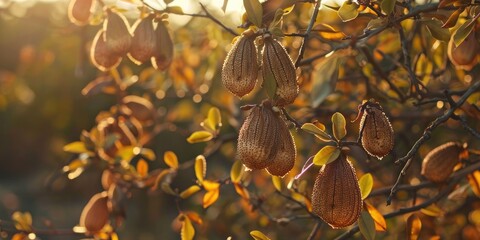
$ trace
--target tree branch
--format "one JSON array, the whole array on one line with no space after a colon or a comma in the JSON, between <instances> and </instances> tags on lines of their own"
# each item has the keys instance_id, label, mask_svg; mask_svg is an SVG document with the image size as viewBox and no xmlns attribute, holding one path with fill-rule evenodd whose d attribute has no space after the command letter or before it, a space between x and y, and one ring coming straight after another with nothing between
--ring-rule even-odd
<instances>
[{"instance_id":1,"label":"tree branch","mask_svg":"<svg viewBox=\"0 0 480 240\"><path fill-rule=\"evenodd\" d=\"M311 31L318 15L319 9L321 5L321 0L317 0L316 5L315 3L314 11L311 18L306 30L304 34L304 36L300 50L298 57L295 63L295 67L298 68L303 58L303 57L310 34Z\"/></svg>"}]
</instances>

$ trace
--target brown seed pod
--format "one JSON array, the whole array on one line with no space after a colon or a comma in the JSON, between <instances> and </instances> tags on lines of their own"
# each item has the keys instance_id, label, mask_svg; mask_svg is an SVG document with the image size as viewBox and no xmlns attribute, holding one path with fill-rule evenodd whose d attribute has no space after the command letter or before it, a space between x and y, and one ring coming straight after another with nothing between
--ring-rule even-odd
<instances>
[{"instance_id":1,"label":"brown seed pod","mask_svg":"<svg viewBox=\"0 0 480 240\"><path fill-rule=\"evenodd\" d=\"M292 136L284 120L279 117L275 120L278 125L277 129L279 134L278 142L274 150L276 154L275 155L271 164L267 167L267 171L272 175L281 176L281 177L285 175L294 167L296 156L296 147Z\"/></svg>"},{"instance_id":2,"label":"brown seed pod","mask_svg":"<svg viewBox=\"0 0 480 240\"><path fill-rule=\"evenodd\" d=\"M108 71L118 66L123 58L119 55L114 53L109 49L105 40L105 30L99 30L93 40L90 52L90 58L95 67L102 71Z\"/></svg>"},{"instance_id":3,"label":"brown seed pod","mask_svg":"<svg viewBox=\"0 0 480 240\"><path fill-rule=\"evenodd\" d=\"M152 123L154 119L154 111L155 109L153 105L150 101L145 98L134 95L128 95L130 96L125 96L122 100L123 104L127 107L131 116L132 116L141 122L148 125Z\"/></svg>"},{"instance_id":4,"label":"brown seed pod","mask_svg":"<svg viewBox=\"0 0 480 240\"><path fill-rule=\"evenodd\" d=\"M83 26L87 24L89 21L91 14L91 9L93 5L93 0L71 0L69 4L68 11L68 16L70 21L75 24L79 26Z\"/></svg>"},{"instance_id":5,"label":"brown seed pod","mask_svg":"<svg viewBox=\"0 0 480 240\"><path fill-rule=\"evenodd\" d=\"M357 221L362 209L363 203L360 190L354 168L346 157L342 153L338 159L322 167L317 177L313 189L312 200L312 211L326 222L333 228L343 228L351 225Z\"/></svg>"},{"instance_id":6,"label":"brown seed pod","mask_svg":"<svg viewBox=\"0 0 480 240\"><path fill-rule=\"evenodd\" d=\"M157 46L156 43L156 35L153 23L153 19L154 15L150 15L143 19L137 21L133 26L133 37L130 49L128 55L131 61L138 65L150 60L154 53Z\"/></svg>"},{"instance_id":7,"label":"brown seed pod","mask_svg":"<svg viewBox=\"0 0 480 240\"><path fill-rule=\"evenodd\" d=\"M102 192L94 195L89 201L84 208L81 214L80 219L80 226L85 227L87 231L93 233L98 232L108 223L109 219L109 213L107 203L107 192Z\"/></svg>"},{"instance_id":8,"label":"brown seed pod","mask_svg":"<svg viewBox=\"0 0 480 240\"><path fill-rule=\"evenodd\" d=\"M472 69L478 62L478 54L480 47L475 35L476 35L474 28L472 31L466 38L459 46L455 46L453 38L453 34L448 44L448 48L447 53L449 59L455 66L459 67L468 71Z\"/></svg>"},{"instance_id":9,"label":"brown seed pod","mask_svg":"<svg viewBox=\"0 0 480 240\"><path fill-rule=\"evenodd\" d=\"M461 153L463 149L461 143L452 142L448 142L441 145L430 151L424 158L422 164L421 174L426 177L430 181L439 183L444 181L448 179L452 172L455 166L459 161Z\"/></svg>"},{"instance_id":10,"label":"brown seed pod","mask_svg":"<svg viewBox=\"0 0 480 240\"><path fill-rule=\"evenodd\" d=\"M369 155L374 156L381 159L389 153L393 149L394 143L394 136L393 129L389 121L382 108L377 102L368 101L359 106L362 116L360 124L360 133L362 145L365 150Z\"/></svg>"},{"instance_id":11,"label":"brown seed pod","mask_svg":"<svg viewBox=\"0 0 480 240\"><path fill-rule=\"evenodd\" d=\"M156 70L157 69L164 70L168 68L172 62L173 58L174 51L174 47L172 39L168 30L167 25L166 27L167 22L159 20L155 31L156 33L156 47L153 56L152 60L152 64Z\"/></svg>"},{"instance_id":12,"label":"brown seed pod","mask_svg":"<svg viewBox=\"0 0 480 240\"><path fill-rule=\"evenodd\" d=\"M257 51L255 43L254 44L255 37L253 36L242 35L234 44L225 59L222 70L222 81L224 86L231 92L237 96L241 97L251 92L255 86L257 81L259 66L257 60Z\"/></svg>"},{"instance_id":13,"label":"brown seed pod","mask_svg":"<svg viewBox=\"0 0 480 240\"><path fill-rule=\"evenodd\" d=\"M103 28L105 31L105 41L110 51L114 54L121 56L127 54L130 48L132 40L132 36L130 30L128 22L124 16L120 13L109 9L107 11L107 18L104 22Z\"/></svg>"},{"instance_id":14,"label":"brown seed pod","mask_svg":"<svg viewBox=\"0 0 480 240\"><path fill-rule=\"evenodd\" d=\"M274 149L278 142L279 134L277 120L278 116L274 113L270 102L265 102L252 108L241 128L239 134L237 146L237 156L247 168L254 169L262 169L267 167L272 164L274 157L276 153Z\"/></svg>"},{"instance_id":15,"label":"brown seed pod","mask_svg":"<svg viewBox=\"0 0 480 240\"><path fill-rule=\"evenodd\" d=\"M271 37L267 37L264 39L263 60L263 64L262 69L264 85L266 84L265 81L274 80L276 84L276 96L274 97L275 105L282 106L292 103L298 95L299 89L297 83L297 79L295 67L285 48L277 41Z\"/></svg>"}]
</instances>

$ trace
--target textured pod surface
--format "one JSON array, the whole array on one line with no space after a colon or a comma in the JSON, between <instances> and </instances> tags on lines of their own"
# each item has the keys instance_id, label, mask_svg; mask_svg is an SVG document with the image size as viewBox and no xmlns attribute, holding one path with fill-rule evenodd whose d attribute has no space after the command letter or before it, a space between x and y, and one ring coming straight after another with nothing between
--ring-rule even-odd
<instances>
[{"instance_id":1,"label":"textured pod surface","mask_svg":"<svg viewBox=\"0 0 480 240\"><path fill-rule=\"evenodd\" d=\"M92 43L90 54L90 58L95 67L102 71L107 71L119 65L122 59L122 57L114 53L109 49L105 40L105 34L104 30L100 30L96 35Z\"/></svg>"},{"instance_id":2,"label":"textured pod surface","mask_svg":"<svg viewBox=\"0 0 480 240\"><path fill-rule=\"evenodd\" d=\"M279 117L278 117L276 121L278 125L278 129L279 135L278 142L275 148L274 147L275 155L273 161L270 166L267 167L267 171L272 175L280 176L281 177L285 175L294 167L296 156L296 149L294 141L292 136L285 122Z\"/></svg>"},{"instance_id":3,"label":"textured pod surface","mask_svg":"<svg viewBox=\"0 0 480 240\"><path fill-rule=\"evenodd\" d=\"M254 37L247 36L243 35L235 42L228 54L224 62L222 70L222 81L225 87L236 96L241 97L251 92L255 86L257 81L259 66L257 60L257 50L254 41Z\"/></svg>"},{"instance_id":4,"label":"textured pod surface","mask_svg":"<svg viewBox=\"0 0 480 240\"><path fill-rule=\"evenodd\" d=\"M112 53L116 54L121 56L127 54L130 48L132 40L132 36L130 30L129 24L125 17L121 14L117 12L111 10L107 10L107 18L104 23L105 37L105 41L108 47Z\"/></svg>"},{"instance_id":5,"label":"textured pod surface","mask_svg":"<svg viewBox=\"0 0 480 240\"><path fill-rule=\"evenodd\" d=\"M264 43L263 58L263 67L262 69L264 82L270 80L269 78L273 78L276 83L276 89L275 104L282 106L292 103L298 95L299 89L297 83L296 71L293 63L285 48L277 41L271 38L266 38Z\"/></svg>"},{"instance_id":6,"label":"textured pod surface","mask_svg":"<svg viewBox=\"0 0 480 240\"><path fill-rule=\"evenodd\" d=\"M341 155L337 160L324 166L320 171L317 177L313 188L312 201L312 211L320 217L333 228L342 228L351 225L357 221L362 209L363 203L360 190L354 168L345 156Z\"/></svg>"},{"instance_id":7,"label":"textured pod surface","mask_svg":"<svg viewBox=\"0 0 480 240\"><path fill-rule=\"evenodd\" d=\"M108 200L106 191L101 193L98 193L93 196L86 205L83 210L80 217L80 225L86 228L90 232L98 232L108 223L109 217L109 212L107 204Z\"/></svg>"},{"instance_id":8,"label":"textured pod surface","mask_svg":"<svg viewBox=\"0 0 480 240\"><path fill-rule=\"evenodd\" d=\"M164 70L168 68L172 62L174 53L174 46L173 41L171 37L165 22L163 21L159 21L155 30L156 34L156 46L152 60L152 65L157 69Z\"/></svg>"},{"instance_id":9,"label":"textured pod surface","mask_svg":"<svg viewBox=\"0 0 480 240\"><path fill-rule=\"evenodd\" d=\"M261 169L265 168L271 164L275 155L274 147L277 145L277 139L280 137L277 124L278 118L272 110L270 105L261 104L263 105L256 106L251 110L240 130L237 146L237 156L247 168L254 169Z\"/></svg>"},{"instance_id":10,"label":"textured pod surface","mask_svg":"<svg viewBox=\"0 0 480 240\"><path fill-rule=\"evenodd\" d=\"M459 161L459 155L463 149L460 143L452 142L448 142L437 147L428 153L423 160L422 165L421 174L429 180L433 182L443 182L448 179L452 172L455 166Z\"/></svg>"},{"instance_id":11,"label":"textured pod surface","mask_svg":"<svg viewBox=\"0 0 480 240\"><path fill-rule=\"evenodd\" d=\"M69 20L73 23L79 26L83 26L87 24L89 20L91 13L91 9L93 4L93 0L71 0L69 4L68 13Z\"/></svg>"},{"instance_id":12,"label":"textured pod surface","mask_svg":"<svg viewBox=\"0 0 480 240\"><path fill-rule=\"evenodd\" d=\"M133 37L131 46L128 55L133 62L138 65L150 60L153 55L155 51L156 45L156 36L154 27L153 22L153 14L143 19L137 21L133 26Z\"/></svg>"},{"instance_id":13,"label":"textured pod surface","mask_svg":"<svg viewBox=\"0 0 480 240\"><path fill-rule=\"evenodd\" d=\"M476 38L475 29L474 29L459 46L455 46L453 38L453 34L448 44L448 51L447 49L448 56L451 62L456 66L466 70L471 70L478 62L478 58L477 56L480 49L479 44Z\"/></svg>"},{"instance_id":14,"label":"textured pod surface","mask_svg":"<svg viewBox=\"0 0 480 240\"><path fill-rule=\"evenodd\" d=\"M360 130L362 133L361 139L363 148L366 150L369 155L374 156L381 159L389 153L393 149L394 143L394 136L393 129L387 117L380 107L374 106L366 106L360 123Z\"/></svg>"}]
</instances>

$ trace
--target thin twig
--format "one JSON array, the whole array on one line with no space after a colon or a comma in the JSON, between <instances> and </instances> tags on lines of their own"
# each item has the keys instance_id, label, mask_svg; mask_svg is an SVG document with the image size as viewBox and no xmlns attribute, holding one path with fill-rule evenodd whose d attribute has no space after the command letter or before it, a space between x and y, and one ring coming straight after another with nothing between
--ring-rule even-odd
<instances>
[{"instance_id":1,"label":"thin twig","mask_svg":"<svg viewBox=\"0 0 480 240\"><path fill-rule=\"evenodd\" d=\"M306 47L310 34L311 31L318 15L319 9L321 5L321 0L317 0L316 5L315 3L314 11L311 18L306 30L304 34L304 37L302 43L297 60L296 59L295 66L296 68L300 66L300 62L302 61Z\"/></svg>"},{"instance_id":2,"label":"thin twig","mask_svg":"<svg viewBox=\"0 0 480 240\"><path fill-rule=\"evenodd\" d=\"M315 225L314 226L307 239L308 240L313 240L318 231L319 230L322 223L321 221L316 221Z\"/></svg>"}]
</instances>

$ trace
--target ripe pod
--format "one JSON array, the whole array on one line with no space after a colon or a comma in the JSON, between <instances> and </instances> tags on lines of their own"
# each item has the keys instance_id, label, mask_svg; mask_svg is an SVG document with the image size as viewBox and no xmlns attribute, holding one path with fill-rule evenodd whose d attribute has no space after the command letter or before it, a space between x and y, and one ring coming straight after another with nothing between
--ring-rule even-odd
<instances>
[{"instance_id":1,"label":"ripe pod","mask_svg":"<svg viewBox=\"0 0 480 240\"><path fill-rule=\"evenodd\" d=\"M105 31L105 41L110 51L114 54L121 56L127 54L130 48L132 40L130 29L128 22L125 17L121 14L112 10L108 9L107 12L107 18L104 22L103 28Z\"/></svg>"},{"instance_id":2,"label":"ripe pod","mask_svg":"<svg viewBox=\"0 0 480 240\"><path fill-rule=\"evenodd\" d=\"M361 105L361 112L362 116L360 124L360 130L362 145L365 150L369 155L374 156L381 159L389 153L393 149L394 143L394 136L393 129L389 121L382 108L379 104L375 102L368 101Z\"/></svg>"},{"instance_id":3,"label":"ripe pod","mask_svg":"<svg viewBox=\"0 0 480 240\"><path fill-rule=\"evenodd\" d=\"M135 64L139 65L145 62L150 60L154 53L156 48L156 35L153 23L153 19L154 15L150 15L143 19L137 21L133 26L133 37L131 46L129 51L128 56Z\"/></svg>"},{"instance_id":4,"label":"ripe pod","mask_svg":"<svg viewBox=\"0 0 480 240\"><path fill-rule=\"evenodd\" d=\"M312 211L326 222L333 228L344 228L356 222L362 210L363 203L360 190L354 168L346 157L342 153L338 159L322 167L317 177L313 189L312 200Z\"/></svg>"},{"instance_id":5,"label":"ripe pod","mask_svg":"<svg viewBox=\"0 0 480 240\"><path fill-rule=\"evenodd\" d=\"M114 53L109 49L105 40L105 31L100 29L94 38L91 48L90 53L90 58L95 67L102 71L108 71L113 68L119 65L122 59L122 57Z\"/></svg>"},{"instance_id":6,"label":"ripe pod","mask_svg":"<svg viewBox=\"0 0 480 240\"><path fill-rule=\"evenodd\" d=\"M155 109L153 105L150 101L145 98L139 96L133 95L128 95L130 96L125 96L122 100L123 104L127 107L129 111L129 115L130 115L146 125L149 125L153 123L155 113L154 111Z\"/></svg>"},{"instance_id":7,"label":"ripe pod","mask_svg":"<svg viewBox=\"0 0 480 240\"><path fill-rule=\"evenodd\" d=\"M271 37L267 37L264 39L263 60L263 65L262 69L264 85L265 85L265 81L274 80L276 84L275 105L282 106L293 103L298 94L299 90L297 83L297 79L295 67L285 48L277 41Z\"/></svg>"},{"instance_id":8,"label":"ripe pod","mask_svg":"<svg viewBox=\"0 0 480 240\"><path fill-rule=\"evenodd\" d=\"M475 36L475 28L466 38L459 46L455 46L453 38L453 34L448 44L448 48L447 52L450 60L455 66L459 67L468 71L472 69L478 62L478 53L480 49L479 44Z\"/></svg>"},{"instance_id":9,"label":"ripe pod","mask_svg":"<svg viewBox=\"0 0 480 240\"><path fill-rule=\"evenodd\" d=\"M170 35L165 21L159 20L155 31L156 35L156 47L153 56L152 60L152 64L156 70L157 69L164 70L168 68L173 60L174 48L172 39Z\"/></svg>"},{"instance_id":10,"label":"ripe pod","mask_svg":"<svg viewBox=\"0 0 480 240\"><path fill-rule=\"evenodd\" d=\"M281 177L287 174L294 166L295 161L296 157L296 149L294 141L292 136L284 120L279 117L277 117L275 121L277 122L278 126L277 128L279 133L278 143L273 146L275 153L276 153L271 164L267 167L267 171L272 175L280 176Z\"/></svg>"},{"instance_id":11,"label":"ripe pod","mask_svg":"<svg viewBox=\"0 0 480 240\"><path fill-rule=\"evenodd\" d=\"M241 128L239 134L237 146L237 156L247 168L254 169L262 169L270 166L273 161L276 151L273 150L277 144L277 140L280 136L277 121L278 116L274 113L270 102L265 102L252 108Z\"/></svg>"},{"instance_id":12,"label":"ripe pod","mask_svg":"<svg viewBox=\"0 0 480 240\"><path fill-rule=\"evenodd\" d=\"M259 66L257 60L257 50L254 41L256 37L252 36L242 35L234 44L228 54L224 62L222 70L222 81L224 86L231 92L237 96L241 97L251 92L255 86L257 81Z\"/></svg>"},{"instance_id":13,"label":"ripe pod","mask_svg":"<svg viewBox=\"0 0 480 240\"><path fill-rule=\"evenodd\" d=\"M83 26L87 24L91 15L91 9L93 5L93 0L71 0L68 9L68 16L70 21L75 24L79 26Z\"/></svg>"},{"instance_id":14,"label":"ripe pod","mask_svg":"<svg viewBox=\"0 0 480 240\"><path fill-rule=\"evenodd\" d=\"M426 177L430 181L439 183L444 181L448 179L452 172L455 166L459 161L460 157L459 157L463 149L461 143L452 142L448 142L441 145L432 150L427 154L423 160L422 165L421 174Z\"/></svg>"},{"instance_id":15,"label":"ripe pod","mask_svg":"<svg viewBox=\"0 0 480 240\"><path fill-rule=\"evenodd\" d=\"M89 201L84 208L81 214L80 219L80 226L85 227L87 231L93 233L98 232L108 223L109 219L109 213L108 209L107 202L108 201L106 192L102 192L94 195Z\"/></svg>"}]
</instances>

